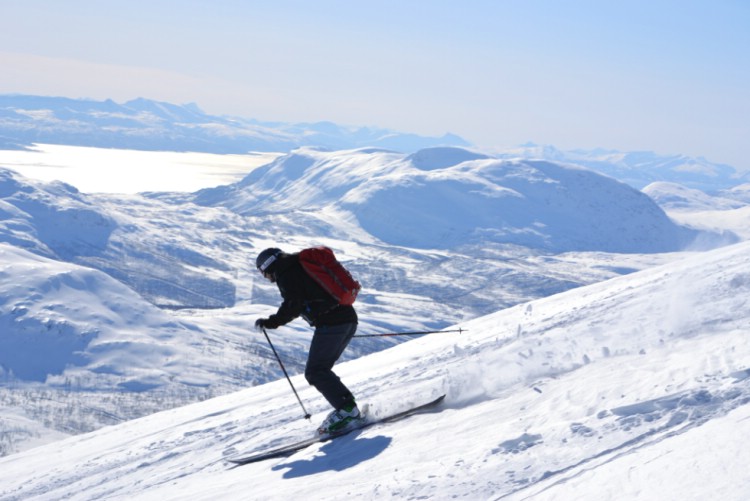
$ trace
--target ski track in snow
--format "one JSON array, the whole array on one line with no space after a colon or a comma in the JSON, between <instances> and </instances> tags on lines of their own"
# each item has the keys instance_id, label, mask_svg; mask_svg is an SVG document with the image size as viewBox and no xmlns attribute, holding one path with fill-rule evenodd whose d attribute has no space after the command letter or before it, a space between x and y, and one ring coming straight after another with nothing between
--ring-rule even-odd
<instances>
[{"instance_id":1,"label":"ski track in snow","mask_svg":"<svg viewBox=\"0 0 750 501\"><path fill-rule=\"evenodd\" d=\"M613 445L558 469L545 471L539 476L529 477L527 473L507 472L510 482L518 487L496 499L510 498L520 493L534 499L556 485L562 484L584 472L593 471L601 465L612 462L625 455L634 454L640 449L647 448L681 434L685 433L714 419L722 417L733 410L750 402L750 382L744 378L738 385L711 393L708 389L697 389L599 412L594 420L570 423L570 438L563 439L564 443L584 448L585 442L593 440ZM499 452L505 454L517 454L543 442L544 436L524 434L516 439L502 443Z\"/></svg>"}]
</instances>

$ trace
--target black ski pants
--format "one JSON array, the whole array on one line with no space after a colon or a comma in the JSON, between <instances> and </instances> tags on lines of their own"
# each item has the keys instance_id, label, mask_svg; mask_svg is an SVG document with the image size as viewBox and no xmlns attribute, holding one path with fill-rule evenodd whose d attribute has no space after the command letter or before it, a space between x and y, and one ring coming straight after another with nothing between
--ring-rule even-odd
<instances>
[{"instance_id":1,"label":"black ski pants","mask_svg":"<svg viewBox=\"0 0 750 501\"><path fill-rule=\"evenodd\" d=\"M333 325L321 325L316 328L312 338L305 371L305 379L318 390L335 409L339 409L353 402L355 397L332 370L334 364L340 357L357 330L357 322Z\"/></svg>"}]
</instances>

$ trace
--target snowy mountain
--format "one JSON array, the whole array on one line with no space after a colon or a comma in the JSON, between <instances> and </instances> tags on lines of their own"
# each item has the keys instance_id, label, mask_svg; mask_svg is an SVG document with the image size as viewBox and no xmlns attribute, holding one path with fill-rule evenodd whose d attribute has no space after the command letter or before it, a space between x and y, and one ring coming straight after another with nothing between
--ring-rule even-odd
<instances>
[{"instance_id":1,"label":"snowy mountain","mask_svg":"<svg viewBox=\"0 0 750 501\"><path fill-rule=\"evenodd\" d=\"M57 385L93 390L103 390L110 386L139 391L159 385L158 378L182 380L184 384L207 385L211 379L195 370L183 371L185 360L174 360L177 355L172 340L179 338L183 343L198 344L198 333L193 332L161 310L144 301L129 288L102 272L42 257L6 244L0 244L3 266L2 297L13 306L8 314L0 316L3 335L0 339L0 352L4 354L0 370L23 381L46 382L55 386L55 378L65 376ZM130 374L140 377L122 381L121 376L126 366ZM96 374L93 383L88 383L84 368ZM10 277L24 279L11 281Z\"/></svg>"},{"instance_id":2,"label":"snowy mountain","mask_svg":"<svg viewBox=\"0 0 750 501\"><path fill-rule=\"evenodd\" d=\"M697 229L715 232L730 232L745 240L750 238L750 209L745 198L748 185L740 185L734 189L722 191L715 195L710 195L698 190L690 189L678 184L661 182L648 185L643 191L665 210L672 220L686 226Z\"/></svg>"},{"instance_id":3,"label":"snowy mountain","mask_svg":"<svg viewBox=\"0 0 750 501\"><path fill-rule=\"evenodd\" d=\"M422 150L411 155L371 149L330 152L311 149L300 149L254 171L238 184L200 191L194 201L202 205L225 206L240 214L249 215L294 212L299 225L317 228L323 223L342 235L353 234L358 228L340 221L353 222L368 234L389 245L426 249L454 249L469 246L485 247L489 244L516 245L555 252L592 251L638 253L668 252L684 249L699 236L694 231L676 226L648 196L619 182L586 169L543 161L498 160L466 149L437 148Z\"/></svg>"},{"instance_id":4,"label":"snowy mountain","mask_svg":"<svg viewBox=\"0 0 750 501\"><path fill-rule=\"evenodd\" d=\"M22 95L0 95L0 149L11 149L42 143L160 151L183 151L225 153L246 153L252 151L285 152L301 146L311 145L334 149L343 149L367 146L389 148L407 152L438 145L469 146L467 142L458 136L447 134L442 137L427 137L377 128L340 126L329 122L292 124L273 122L264 122L238 117L216 116L205 114L196 104L178 105L141 98L119 104L111 100L103 101Z\"/></svg>"},{"instance_id":5,"label":"snowy mountain","mask_svg":"<svg viewBox=\"0 0 750 501\"><path fill-rule=\"evenodd\" d=\"M747 332L750 291L750 246L747 242L681 259L669 264L526 303L460 324L467 332L429 336L340 365L340 373L376 416L447 393L446 404L435 412L390 425L375 426L329 443L315 445L294 455L232 469L225 458L309 436L316 424L305 421L286 381L282 380L107 428L0 459L0 498L5 500L184 499L369 499L386 498L584 500L745 500L750 489L746 467L750 454L741 438L750 432L750 344ZM292 378L317 421L327 412L323 400L298 377Z\"/></svg>"},{"instance_id":6,"label":"snowy mountain","mask_svg":"<svg viewBox=\"0 0 750 501\"><path fill-rule=\"evenodd\" d=\"M700 190L688 188L686 186L674 183L661 182L657 182L647 185L642 191L655 201L659 206L668 211L687 211L716 210L721 211L735 209L745 206L748 203L742 201L715 195L710 195Z\"/></svg>"},{"instance_id":7,"label":"snowy mountain","mask_svg":"<svg viewBox=\"0 0 750 501\"><path fill-rule=\"evenodd\" d=\"M673 260L684 246L699 238L706 248L737 240L720 230L702 231L676 226L649 198L623 184L582 169L545 162L497 160L466 149L431 148L408 155L374 148L329 152L304 147L254 170L239 183L194 193L152 193L136 195L84 194L68 184L37 182L0 168L0 242L5 262L0 278L0 375L7 383L0 387L0 406L8 413L47 423L45 434L78 433L277 378L281 374L267 345L248 331L256 317L270 313L279 300L275 287L260 280L252 262L260 250L271 245L293 250L320 243L331 246L365 286L359 306L362 333L441 328L524 302ZM309 335L301 321L279 331L279 351L293 374L302 370ZM0 453L15 452L37 438L40 427L0 427ZM357 340L346 354L350 359L393 345L397 338Z\"/></svg>"},{"instance_id":8,"label":"snowy mountain","mask_svg":"<svg viewBox=\"0 0 750 501\"><path fill-rule=\"evenodd\" d=\"M207 256L204 249L189 247L191 240L177 234L184 231L179 219L189 218L189 209L184 210L180 218L172 211L163 210L162 217L141 218L142 213L132 215L140 197L122 201L120 206L111 210L105 201L80 193L75 187L62 183L40 183L25 178L5 169L0 170L0 240L22 247L45 257L97 268L126 283L155 304L165 306L219 307L234 304L234 286L228 279L226 265ZM161 207L153 203L151 210L159 214Z\"/></svg>"},{"instance_id":9,"label":"snowy mountain","mask_svg":"<svg viewBox=\"0 0 750 501\"><path fill-rule=\"evenodd\" d=\"M732 166L711 162L702 157L695 158L684 155L660 155L653 152L643 151L625 152L605 149L583 150L561 150L549 145L540 145L529 143L523 146L498 151L497 156L501 158L514 158L541 159L584 166L588 168L619 180L638 189L642 189L655 182L669 182L683 185L689 188L711 193L733 188L738 185L750 182L750 173L745 165L745 170L739 170Z\"/></svg>"},{"instance_id":10,"label":"snowy mountain","mask_svg":"<svg viewBox=\"0 0 750 501\"><path fill-rule=\"evenodd\" d=\"M449 132L441 137L428 137L374 127L346 126L329 122L305 123L287 123L232 116L218 116L206 114L195 103L180 105L141 98L124 103L55 97L0 94L0 149L17 149L29 147L34 144L72 145L156 151L182 151L219 153L286 152L305 146L336 150L363 148L377 148L409 153L424 149L443 147L470 148L472 143ZM710 193L731 189L737 185L750 183L750 171L712 162L702 157L695 158L682 155L662 155L646 151L625 152L607 149L581 150L561 150L553 146L528 143L519 147L496 150L491 156L498 158L540 160L584 166L640 189L654 182L671 182Z\"/></svg>"},{"instance_id":11,"label":"snowy mountain","mask_svg":"<svg viewBox=\"0 0 750 501\"><path fill-rule=\"evenodd\" d=\"M741 185L734 186L726 190L724 190L719 194L722 196L747 203L750 203L750 184L743 184Z\"/></svg>"}]
</instances>

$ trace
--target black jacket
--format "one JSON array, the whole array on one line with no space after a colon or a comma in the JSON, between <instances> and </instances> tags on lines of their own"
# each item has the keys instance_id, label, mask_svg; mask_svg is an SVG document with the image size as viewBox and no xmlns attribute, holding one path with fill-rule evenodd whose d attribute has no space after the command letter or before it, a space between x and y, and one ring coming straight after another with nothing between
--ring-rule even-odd
<instances>
[{"instance_id":1,"label":"black jacket","mask_svg":"<svg viewBox=\"0 0 750 501\"><path fill-rule=\"evenodd\" d=\"M270 270L275 276L276 282L283 300L277 312L269 317L265 323L266 327L273 329L285 324L301 315L311 326L334 325L346 323L355 323L359 320L353 306L341 305L306 273L300 263L298 254L282 254L273 264Z\"/></svg>"}]
</instances>

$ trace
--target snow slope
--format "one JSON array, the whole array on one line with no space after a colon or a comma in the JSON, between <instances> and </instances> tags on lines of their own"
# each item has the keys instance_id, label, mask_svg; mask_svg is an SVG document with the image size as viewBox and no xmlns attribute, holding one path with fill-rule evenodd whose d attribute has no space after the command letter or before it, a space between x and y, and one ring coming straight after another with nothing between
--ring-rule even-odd
<instances>
[{"instance_id":1,"label":"snow slope","mask_svg":"<svg viewBox=\"0 0 750 501\"><path fill-rule=\"evenodd\" d=\"M677 254L614 254L600 251L612 248L647 250L675 246L686 236L700 233L675 226L648 198L622 184L587 171L549 163L498 161L467 149L442 147L405 155L373 148L335 152L301 149L250 172L242 182L197 193L87 194L66 183L36 181L0 168L0 235L5 261L1 276L0 331L0 456L50 438L82 432L259 383L281 375L266 344L247 332L256 318L274 310L279 291L259 278L252 265L255 254L271 244L289 250L320 243L332 246L365 286L359 305L361 333L441 328L522 302L675 259ZM292 374L302 370L309 332L300 321L278 332L277 347ZM119 164L100 150L85 149L86 170L97 164L119 172L149 154L123 155ZM393 345L399 338L365 338L352 345L345 356L354 357ZM593 252L564 252L520 246L541 242L551 248L590 248ZM629 229L587 234L595 222ZM59 149L49 151L52 166ZM27 427L19 417L38 423ZM706 239L715 244L714 231Z\"/></svg>"},{"instance_id":2,"label":"snow slope","mask_svg":"<svg viewBox=\"0 0 750 501\"><path fill-rule=\"evenodd\" d=\"M717 233L730 232L738 236L743 240L750 238L750 208L747 204L746 194L748 185L743 185L712 195L674 183L657 182L647 186L643 191L653 199L676 222L685 226Z\"/></svg>"},{"instance_id":3,"label":"snow slope","mask_svg":"<svg viewBox=\"0 0 750 501\"><path fill-rule=\"evenodd\" d=\"M673 211L724 210L732 210L746 205L746 202L741 201L714 195L710 195L700 190L688 188L680 184L664 182L656 182L648 185L642 191L650 197L661 207L666 210Z\"/></svg>"},{"instance_id":4,"label":"snow slope","mask_svg":"<svg viewBox=\"0 0 750 501\"><path fill-rule=\"evenodd\" d=\"M681 154L663 155L648 151L632 151L626 152L601 148L590 150L561 150L550 145L538 145L530 143L518 147L499 151L496 155L503 158L518 158L543 159L551 161L581 165L624 182L639 190L654 182L678 183L690 188L710 192L731 188L737 185L748 182L750 175L747 169L741 170L729 165L711 162L702 157L689 157Z\"/></svg>"},{"instance_id":5,"label":"snow slope","mask_svg":"<svg viewBox=\"0 0 750 501\"><path fill-rule=\"evenodd\" d=\"M746 206L735 209L727 210L683 211L669 211L670 217L681 224L695 228L716 232L717 231L728 231L738 236L743 240L750 239L750 206Z\"/></svg>"},{"instance_id":6,"label":"snow slope","mask_svg":"<svg viewBox=\"0 0 750 501\"><path fill-rule=\"evenodd\" d=\"M586 169L551 162L499 160L461 148L427 149L408 155L374 149L329 152L306 148L297 150L255 170L239 183L200 191L194 199L199 204L225 207L244 215L294 213L301 226L314 226L319 218L336 221L343 233L368 234L387 244L422 249L454 249L462 246L495 244L516 245L554 252L589 251L648 253L682 250L699 236L698 232L675 225L648 196L624 184Z\"/></svg>"},{"instance_id":7,"label":"snow slope","mask_svg":"<svg viewBox=\"0 0 750 501\"><path fill-rule=\"evenodd\" d=\"M200 346L208 334L187 323L181 322L162 310L145 301L129 288L102 272L45 258L0 242L0 295L3 299L0 318L0 374L24 381L32 381L61 386L67 385L78 389L103 391L118 388L141 391L170 384L208 387L214 378L205 364L196 363L199 358ZM8 277L24 277L23 281L11 281ZM196 347L196 353L190 353L190 346Z\"/></svg>"},{"instance_id":8,"label":"snow slope","mask_svg":"<svg viewBox=\"0 0 750 501\"><path fill-rule=\"evenodd\" d=\"M429 336L341 365L339 372L376 414L400 409L447 392L446 405L437 412L412 418L397 425L375 426L330 443L313 446L293 456L231 469L224 458L308 436L327 408L321 398L297 377L293 379L315 422L305 421L285 379L280 381L114 426L0 459L0 498L6 500L183 499L367 499L386 498L584 500L745 500L750 489L750 477L746 470L750 452L741 438L750 432L750 340L747 336L750 286L750 242L691 256L665 265L523 304L462 324L467 333Z\"/></svg>"}]
</instances>

